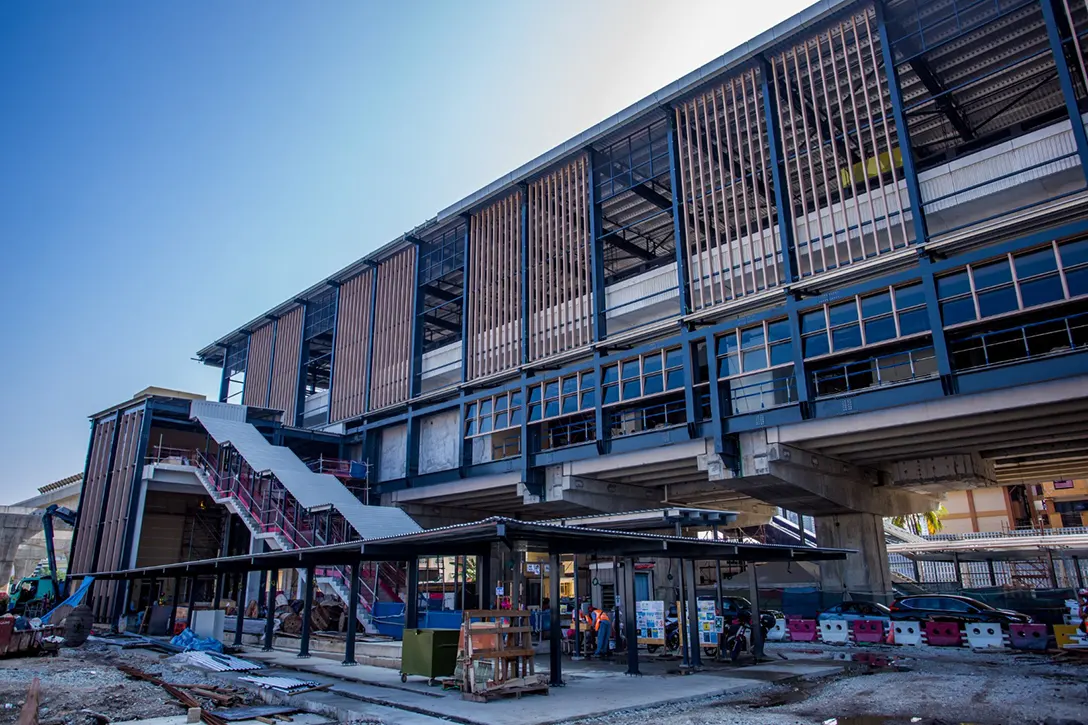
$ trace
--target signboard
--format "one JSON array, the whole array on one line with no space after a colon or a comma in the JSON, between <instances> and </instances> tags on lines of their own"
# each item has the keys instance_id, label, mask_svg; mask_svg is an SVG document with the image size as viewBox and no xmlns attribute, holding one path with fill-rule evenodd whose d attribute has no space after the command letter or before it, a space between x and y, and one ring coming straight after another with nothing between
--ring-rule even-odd
<instances>
[{"instance_id":1,"label":"signboard","mask_svg":"<svg viewBox=\"0 0 1088 725\"><path fill-rule=\"evenodd\" d=\"M716 616L716 606L714 600L698 600L698 612L699 634L700 644L704 646L717 646L718 642L718 638L721 628L718 623L722 619Z\"/></svg>"},{"instance_id":2,"label":"signboard","mask_svg":"<svg viewBox=\"0 0 1088 725\"><path fill-rule=\"evenodd\" d=\"M663 645L665 641L665 618L664 601L637 601L636 606L636 624L638 631L638 642L653 645Z\"/></svg>"},{"instance_id":3,"label":"signboard","mask_svg":"<svg viewBox=\"0 0 1088 725\"><path fill-rule=\"evenodd\" d=\"M540 576L541 572L541 567L540 563L527 562L526 565L526 573L529 575Z\"/></svg>"},{"instance_id":4,"label":"signboard","mask_svg":"<svg viewBox=\"0 0 1088 725\"><path fill-rule=\"evenodd\" d=\"M502 586L496 586L495 591L496 596L500 596L500 597L504 595L504 587Z\"/></svg>"}]
</instances>

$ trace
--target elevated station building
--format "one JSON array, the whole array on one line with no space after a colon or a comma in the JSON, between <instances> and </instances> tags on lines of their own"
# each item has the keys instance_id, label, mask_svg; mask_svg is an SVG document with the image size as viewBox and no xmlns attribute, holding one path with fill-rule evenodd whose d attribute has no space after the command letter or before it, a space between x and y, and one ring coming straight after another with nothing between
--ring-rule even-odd
<instances>
[{"instance_id":1,"label":"elevated station building","mask_svg":"<svg viewBox=\"0 0 1088 725\"><path fill-rule=\"evenodd\" d=\"M398 507L424 527L502 516L538 520L675 505L725 509L767 521L779 507L814 518L819 545L860 550L845 561L821 565L825 589L886 598L892 589L881 517L932 509L946 492L1088 477L1088 166L1086 41L1088 9L1068 0L824 0L423 221L405 219L409 231L387 243L360 238L360 259L235 327L196 353L202 363L222 369L219 403L202 403L200 416L153 401L95 416L86 481L113 460L111 489L136 485L141 476L118 461L146 462L159 419L213 441L225 456L201 464L205 481L263 480L271 493L251 501L249 528L263 535L262 520L351 506L349 501L306 500L305 484L290 479L297 460L327 457L364 464L366 508ZM74 556L81 566L120 566L89 559L82 528L111 518L84 500ZM231 420L232 430L213 430L216 418Z\"/></svg>"}]
</instances>

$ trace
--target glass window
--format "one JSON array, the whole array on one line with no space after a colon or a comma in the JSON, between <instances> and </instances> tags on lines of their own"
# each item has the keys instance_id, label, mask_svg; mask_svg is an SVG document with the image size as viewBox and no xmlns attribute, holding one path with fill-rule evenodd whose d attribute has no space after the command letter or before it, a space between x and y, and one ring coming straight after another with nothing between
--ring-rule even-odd
<instances>
[{"instance_id":1,"label":"glass window","mask_svg":"<svg viewBox=\"0 0 1088 725\"><path fill-rule=\"evenodd\" d=\"M578 397L576 393L572 395L567 395L562 398L562 413L565 414L573 413L578 411Z\"/></svg>"},{"instance_id":2,"label":"glass window","mask_svg":"<svg viewBox=\"0 0 1088 725\"><path fill-rule=\"evenodd\" d=\"M1069 291L1071 297L1088 294L1088 266L1075 270L1066 271L1066 280Z\"/></svg>"},{"instance_id":3,"label":"glass window","mask_svg":"<svg viewBox=\"0 0 1088 725\"><path fill-rule=\"evenodd\" d=\"M559 385L558 381L554 380L545 383L544 395L545 399L556 398L559 394Z\"/></svg>"},{"instance_id":4,"label":"glass window","mask_svg":"<svg viewBox=\"0 0 1088 725\"><path fill-rule=\"evenodd\" d=\"M529 389L529 402L539 402L541 398L542 387L539 385L535 385Z\"/></svg>"},{"instance_id":5,"label":"glass window","mask_svg":"<svg viewBox=\"0 0 1088 725\"><path fill-rule=\"evenodd\" d=\"M793 362L792 355L792 342L784 342L770 346L770 364L774 366Z\"/></svg>"},{"instance_id":6,"label":"glass window","mask_svg":"<svg viewBox=\"0 0 1088 725\"><path fill-rule=\"evenodd\" d=\"M860 347L862 343L859 324L852 324L832 330L832 341L834 350L839 351L856 347Z\"/></svg>"},{"instance_id":7,"label":"glass window","mask_svg":"<svg viewBox=\"0 0 1088 725\"><path fill-rule=\"evenodd\" d=\"M489 433L492 429L492 420L490 416L479 419L479 431L481 434L485 433Z\"/></svg>"},{"instance_id":8,"label":"glass window","mask_svg":"<svg viewBox=\"0 0 1088 725\"><path fill-rule=\"evenodd\" d=\"M508 417L506 413L502 413L495 416L495 425L494 423L495 430L499 430L504 429L508 427Z\"/></svg>"},{"instance_id":9,"label":"glass window","mask_svg":"<svg viewBox=\"0 0 1088 725\"><path fill-rule=\"evenodd\" d=\"M664 391L662 374L658 373L659 374L647 375L644 379L644 395L651 395L662 392Z\"/></svg>"},{"instance_id":10,"label":"glass window","mask_svg":"<svg viewBox=\"0 0 1088 725\"><path fill-rule=\"evenodd\" d=\"M936 282L937 286L937 291L939 299L945 299L970 292L970 280L969 282L967 271L963 271L942 277L937 278Z\"/></svg>"},{"instance_id":11,"label":"glass window","mask_svg":"<svg viewBox=\"0 0 1088 725\"><path fill-rule=\"evenodd\" d=\"M741 347L746 350L756 346L763 346L765 341L764 333L762 325L741 330Z\"/></svg>"},{"instance_id":12,"label":"glass window","mask_svg":"<svg viewBox=\"0 0 1088 725\"><path fill-rule=\"evenodd\" d=\"M683 354L681 348L665 351L665 362L666 368L675 368L683 366Z\"/></svg>"},{"instance_id":13,"label":"glass window","mask_svg":"<svg viewBox=\"0 0 1088 725\"><path fill-rule=\"evenodd\" d=\"M590 390L586 392L581 393L581 408L584 409L595 407L595 391Z\"/></svg>"},{"instance_id":14,"label":"glass window","mask_svg":"<svg viewBox=\"0 0 1088 725\"><path fill-rule=\"evenodd\" d=\"M522 403L522 395L521 391L511 392L511 407L519 407Z\"/></svg>"},{"instance_id":15,"label":"glass window","mask_svg":"<svg viewBox=\"0 0 1088 725\"><path fill-rule=\"evenodd\" d=\"M818 331L826 328L826 319L824 314L824 310L822 308L802 314L800 318L801 333L809 333Z\"/></svg>"},{"instance_id":16,"label":"glass window","mask_svg":"<svg viewBox=\"0 0 1088 725\"><path fill-rule=\"evenodd\" d=\"M542 410L540 404L534 404L529 406L529 421L537 421L541 420L541 412Z\"/></svg>"},{"instance_id":17,"label":"glass window","mask_svg":"<svg viewBox=\"0 0 1088 725\"><path fill-rule=\"evenodd\" d=\"M718 374L720 378L740 374L738 355L729 355L719 359L719 370Z\"/></svg>"},{"instance_id":18,"label":"glass window","mask_svg":"<svg viewBox=\"0 0 1088 725\"><path fill-rule=\"evenodd\" d=\"M466 418L475 418L477 415L477 404L472 402L467 408L466 414Z\"/></svg>"},{"instance_id":19,"label":"glass window","mask_svg":"<svg viewBox=\"0 0 1088 725\"><path fill-rule=\"evenodd\" d=\"M578 380L577 376L567 376L562 379L562 393L565 395L577 392L578 388Z\"/></svg>"},{"instance_id":20,"label":"glass window","mask_svg":"<svg viewBox=\"0 0 1088 725\"><path fill-rule=\"evenodd\" d=\"M1065 243L1058 246L1063 267L1067 268L1073 266L1085 263L1088 263L1088 238Z\"/></svg>"},{"instance_id":21,"label":"glass window","mask_svg":"<svg viewBox=\"0 0 1088 725\"><path fill-rule=\"evenodd\" d=\"M979 293L978 297L979 313L982 318L1017 310L1018 306L1015 288L1010 286Z\"/></svg>"},{"instance_id":22,"label":"glass window","mask_svg":"<svg viewBox=\"0 0 1088 725\"><path fill-rule=\"evenodd\" d=\"M1061 300L1064 296L1060 278L1058 274L1053 274L1046 276L1024 282L1020 282L1021 297L1025 308Z\"/></svg>"},{"instance_id":23,"label":"glass window","mask_svg":"<svg viewBox=\"0 0 1088 725\"><path fill-rule=\"evenodd\" d=\"M523 413L520 408L516 408L511 412L510 417L510 426L520 426L522 422L523 417Z\"/></svg>"},{"instance_id":24,"label":"glass window","mask_svg":"<svg viewBox=\"0 0 1088 725\"><path fill-rule=\"evenodd\" d=\"M1011 284L1012 277L1008 259L1004 259L996 262L972 268L975 290L978 291L1005 284Z\"/></svg>"},{"instance_id":25,"label":"glass window","mask_svg":"<svg viewBox=\"0 0 1088 725\"><path fill-rule=\"evenodd\" d=\"M923 285L919 283L895 289L895 294L896 308L900 311L925 304L925 297Z\"/></svg>"},{"instance_id":26,"label":"glass window","mask_svg":"<svg viewBox=\"0 0 1088 725\"><path fill-rule=\"evenodd\" d=\"M674 369L666 372L666 388L670 390L684 387L684 374L682 369Z\"/></svg>"},{"instance_id":27,"label":"glass window","mask_svg":"<svg viewBox=\"0 0 1088 725\"><path fill-rule=\"evenodd\" d=\"M738 348L738 340L736 332L731 332L717 339L717 354L720 355L736 352Z\"/></svg>"},{"instance_id":28,"label":"glass window","mask_svg":"<svg viewBox=\"0 0 1088 725\"><path fill-rule=\"evenodd\" d=\"M603 368L602 371L602 382L607 384L608 383L618 382L619 378L618 373L618 365L611 365Z\"/></svg>"},{"instance_id":29,"label":"glass window","mask_svg":"<svg viewBox=\"0 0 1088 725\"><path fill-rule=\"evenodd\" d=\"M468 436L472 436L476 434L476 419L472 418L467 420L466 433Z\"/></svg>"},{"instance_id":30,"label":"glass window","mask_svg":"<svg viewBox=\"0 0 1088 725\"><path fill-rule=\"evenodd\" d=\"M767 337L770 342L775 342L790 339L791 335L788 318L767 323Z\"/></svg>"},{"instance_id":31,"label":"glass window","mask_svg":"<svg viewBox=\"0 0 1088 725\"><path fill-rule=\"evenodd\" d=\"M837 304L829 307L829 320L832 327L852 322L856 322L858 318L856 301L852 299L847 302Z\"/></svg>"},{"instance_id":32,"label":"glass window","mask_svg":"<svg viewBox=\"0 0 1088 725\"><path fill-rule=\"evenodd\" d=\"M488 398L480 401L480 413L481 417L490 416L492 412L492 407L493 403L492 399Z\"/></svg>"},{"instance_id":33,"label":"glass window","mask_svg":"<svg viewBox=\"0 0 1088 725\"><path fill-rule=\"evenodd\" d=\"M595 387L595 379L596 375L595 371L581 373L580 385L582 390L584 390Z\"/></svg>"},{"instance_id":34,"label":"glass window","mask_svg":"<svg viewBox=\"0 0 1088 725\"><path fill-rule=\"evenodd\" d=\"M545 401L544 415L549 418L559 415L560 408L558 399L553 399Z\"/></svg>"},{"instance_id":35,"label":"glass window","mask_svg":"<svg viewBox=\"0 0 1088 725\"><path fill-rule=\"evenodd\" d=\"M643 357L642 363L644 376L646 374L658 372L662 369L662 355L659 353Z\"/></svg>"},{"instance_id":36,"label":"glass window","mask_svg":"<svg viewBox=\"0 0 1088 725\"><path fill-rule=\"evenodd\" d=\"M1052 247L1046 248L1013 257L1018 280L1058 270Z\"/></svg>"},{"instance_id":37,"label":"glass window","mask_svg":"<svg viewBox=\"0 0 1088 725\"><path fill-rule=\"evenodd\" d=\"M620 401L619 400L619 389L617 385L608 385L603 387L603 399L602 404L606 405Z\"/></svg>"},{"instance_id":38,"label":"glass window","mask_svg":"<svg viewBox=\"0 0 1088 725\"><path fill-rule=\"evenodd\" d=\"M927 331L929 330L928 311L924 308L899 313L900 336L904 336Z\"/></svg>"},{"instance_id":39,"label":"glass window","mask_svg":"<svg viewBox=\"0 0 1088 725\"><path fill-rule=\"evenodd\" d=\"M803 338L803 354L805 358L826 354L830 351L828 337L824 334L817 334Z\"/></svg>"},{"instance_id":40,"label":"glass window","mask_svg":"<svg viewBox=\"0 0 1088 725\"><path fill-rule=\"evenodd\" d=\"M640 397L641 395L641 382L639 378L632 379L634 380L625 381L622 385L622 396L624 400L628 400Z\"/></svg>"},{"instance_id":41,"label":"glass window","mask_svg":"<svg viewBox=\"0 0 1088 725\"><path fill-rule=\"evenodd\" d=\"M504 411L508 409L508 399L506 395L502 395L495 398L495 411L497 412Z\"/></svg>"},{"instance_id":42,"label":"glass window","mask_svg":"<svg viewBox=\"0 0 1088 725\"><path fill-rule=\"evenodd\" d=\"M957 300L941 303L941 312L943 321L946 326L976 320L975 313L974 300L970 297Z\"/></svg>"},{"instance_id":43,"label":"glass window","mask_svg":"<svg viewBox=\"0 0 1088 725\"><path fill-rule=\"evenodd\" d=\"M892 312L891 296L889 292L883 292L881 293L861 298L862 316L866 319L884 314L888 314Z\"/></svg>"},{"instance_id":44,"label":"glass window","mask_svg":"<svg viewBox=\"0 0 1088 725\"><path fill-rule=\"evenodd\" d=\"M744 372L750 372L760 370L767 367L767 357L765 348L761 347L743 352L743 366Z\"/></svg>"},{"instance_id":45,"label":"glass window","mask_svg":"<svg viewBox=\"0 0 1088 725\"><path fill-rule=\"evenodd\" d=\"M867 344L872 344L892 339L896 337L895 319L891 316L887 316L874 320L869 320L864 323L865 327L865 336Z\"/></svg>"},{"instance_id":46,"label":"glass window","mask_svg":"<svg viewBox=\"0 0 1088 725\"><path fill-rule=\"evenodd\" d=\"M636 360L624 362L622 365L622 380L628 380L638 377L640 373L639 368L639 361Z\"/></svg>"}]
</instances>

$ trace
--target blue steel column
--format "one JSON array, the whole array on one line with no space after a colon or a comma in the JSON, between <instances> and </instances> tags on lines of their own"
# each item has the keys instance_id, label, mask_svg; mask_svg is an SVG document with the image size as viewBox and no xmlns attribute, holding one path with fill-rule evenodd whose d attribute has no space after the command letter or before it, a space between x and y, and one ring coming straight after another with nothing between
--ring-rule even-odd
<instances>
[{"instance_id":1,"label":"blue steel column","mask_svg":"<svg viewBox=\"0 0 1088 725\"><path fill-rule=\"evenodd\" d=\"M142 517L143 513L140 509L140 502L139 490L142 484L143 472L143 462L146 458L149 442L153 417L153 410L149 403L145 402L141 425L140 437L135 455L136 464L131 478L128 484L131 491L126 527L122 543L120 563L122 569L129 569L136 563L133 555L135 530L137 520Z\"/></svg>"},{"instance_id":2,"label":"blue steel column","mask_svg":"<svg viewBox=\"0 0 1088 725\"><path fill-rule=\"evenodd\" d=\"M223 359L224 359L220 382L219 394L218 398L219 402L226 402L229 390L229 381L228 360L230 353L230 345L222 345L223 351Z\"/></svg>"},{"instance_id":3,"label":"blue steel column","mask_svg":"<svg viewBox=\"0 0 1088 725\"><path fill-rule=\"evenodd\" d=\"M246 385L246 379L248 376L248 371L250 358L252 335L251 331L245 331L246 339L246 361L243 373L243 384L240 397L240 401L244 402L244 393Z\"/></svg>"},{"instance_id":4,"label":"blue steel column","mask_svg":"<svg viewBox=\"0 0 1088 725\"><path fill-rule=\"evenodd\" d=\"M693 345L685 339L683 343L682 354L684 377L684 387L686 422L689 437L696 438L698 420L697 411L698 406L694 391L694 362L692 358ZM715 435L716 442L721 436Z\"/></svg>"},{"instance_id":5,"label":"blue steel column","mask_svg":"<svg viewBox=\"0 0 1088 725\"><path fill-rule=\"evenodd\" d=\"M912 145L902 99L898 71L889 37L883 0L877 0L875 4L876 20L881 46L885 73L887 80L898 142L903 163L903 171L912 213L912 223L915 234L915 244L923 247L928 241L928 231L923 201L914 160ZM919 263L938 371L945 394L953 392L955 387L947 345L944 334L934 276L929 255L920 250Z\"/></svg>"},{"instance_id":6,"label":"blue steel column","mask_svg":"<svg viewBox=\"0 0 1088 725\"><path fill-rule=\"evenodd\" d=\"M520 184L521 194L520 221L520 248L521 252L520 269L520 284L521 302L520 306L521 322L521 363L527 363L529 359L529 276L528 219L528 184Z\"/></svg>"},{"instance_id":7,"label":"blue steel column","mask_svg":"<svg viewBox=\"0 0 1088 725\"><path fill-rule=\"evenodd\" d=\"M412 294L412 327L411 350L409 361L409 400L413 399L420 394L421 384L421 371L423 339L423 324L420 318L425 297L420 292L423 245L420 240L408 236L408 241L412 242L416 248L414 278L414 286Z\"/></svg>"},{"instance_id":8,"label":"blue steel column","mask_svg":"<svg viewBox=\"0 0 1088 725\"><path fill-rule=\"evenodd\" d=\"M729 415L723 415L722 408L721 389L716 360L716 343L715 336L711 333L707 333L705 340L707 353L708 379L708 386L711 414L711 423L713 428L715 448L715 452L721 454L724 450L724 420Z\"/></svg>"},{"instance_id":9,"label":"blue steel column","mask_svg":"<svg viewBox=\"0 0 1088 725\"><path fill-rule=\"evenodd\" d=\"M680 307L680 316L690 313L690 291L688 287L688 264L684 226L682 222L681 185L679 161L678 134L675 111L670 107L665 108L668 123L669 135L669 151L670 181L672 197L672 211L677 269L678 295Z\"/></svg>"},{"instance_id":10,"label":"blue steel column","mask_svg":"<svg viewBox=\"0 0 1088 725\"><path fill-rule=\"evenodd\" d=\"M761 61L760 76L773 182L781 252L783 256L786 286L797 281L799 277L794 251L795 247L792 203L787 196L783 152L777 124L778 112L776 99L770 83L774 71L765 57ZM795 381L802 415L808 418L808 403L811 398L804 364L798 312L795 298L791 296L787 298L787 311L790 323ZM715 350L712 346L708 351L708 365L715 356ZM711 377L717 379L716 365L712 365L715 369Z\"/></svg>"},{"instance_id":11,"label":"blue steel column","mask_svg":"<svg viewBox=\"0 0 1088 725\"><path fill-rule=\"evenodd\" d=\"M604 277L603 251L600 247L601 225L601 215L598 208L595 159L593 147L588 147L585 151L587 155L589 232L590 238L592 299L593 311L593 340L596 342L604 339L607 335L606 300Z\"/></svg>"},{"instance_id":12,"label":"blue steel column","mask_svg":"<svg viewBox=\"0 0 1088 725\"><path fill-rule=\"evenodd\" d=\"M471 214L463 214L462 218L465 226L464 230L463 251L463 268L461 326L461 382L467 381L468 339L469 295L470 271L470 240Z\"/></svg>"},{"instance_id":13,"label":"blue steel column","mask_svg":"<svg viewBox=\"0 0 1088 725\"><path fill-rule=\"evenodd\" d=\"M1039 0L1046 24L1049 42L1068 114L1070 119L1083 174L1088 178L1088 141L1075 92L1075 89L1054 7L1053 0ZM1075 29L1070 30L1075 33Z\"/></svg>"},{"instance_id":14,"label":"blue steel column","mask_svg":"<svg viewBox=\"0 0 1088 725\"><path fill-rule=\"evenodd\" d=\"M603 455L610 451L610 429L605 423L605 413L603 407L603 367L601 361L601 355L598 350L595 354L594 367L595 372L594 403L595 437L598 454Z\"/></svg>"},{"instance_id":15,"label":"blue steel column","mask_svg":"<svg viewBox=\"0 0 1088 725\"><path fill-rule=\"evenodd\" d=\"M778 112L776 98L770 86L770 80L773 76L773 70L766 58L761 58L760 75L766 128L767 132L775 200L777 210L780 246L785 270L785 285L794 282L799 278L794 252L795 248L792 206L786 195L786 183L784 175L784 158L777 124Z\"/></svg>"},{"instance_id":16,"label":"blue steel column","mask_svg":"<svg viewBox=\"0 0 1088 725\"><path fill-rule=\"evenodd\" d=\"M84 510L85 496L87 489L87 481L89 474L89 465L94 447L95 436L98 424L97 420L92 419L90 436L85 461L75 522L68 552L68 561L71 562L74 554L82 520L82 514ZM67 598L70 578L66 577L65 581L62 585L64 596L60 597L61 601Z\"/></svg>"},{"instance_id":17,"label":"blue steel column","mask_svg":"<svg viewBox=\"0 0 1088 725\"><path fill-rule=\"evenodd\" d=\"M339 305L341 293L341 284L338 282L329 282L336 289L334 300L332 336L329 365L329 395L330 407L329 414L326 415L326 422L331 415L331 404L335 370L335 355L338 336L338 327Z\"/></svg>"},{"instance_id":18,"label":"blue steel column","mask_svg":"<svg viewBox=\"0 0 1088 725\"><path fill-rule=\"evenodd\" d=\"M264 407L270 406L270 400L274 377L275 352L278 330L278 318L272 319L272 333L270 349L269 374L269 378L266 393Z\"/></svg>"},{"instance_id":19,"label":"blue steel column","mask_svg":"<svg viewBox=\"0 0 1088 725\"><path fill-rule=\"evenodd\" d=\"M372 371L376 306L376 300L378 280L378 264L368 261L371 277L371 287L369 319L369 326L365 366L366 384L364 392L364 414L370 412L370 393L372 385Z\"/></svg>"}]
</instances>

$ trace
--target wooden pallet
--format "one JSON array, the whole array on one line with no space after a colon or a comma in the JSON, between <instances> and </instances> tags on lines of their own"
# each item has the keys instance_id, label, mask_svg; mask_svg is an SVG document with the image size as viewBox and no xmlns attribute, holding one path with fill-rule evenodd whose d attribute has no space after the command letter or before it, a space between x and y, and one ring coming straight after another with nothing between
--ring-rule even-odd
<instances>
[{"instance_id":1,"label":"wooden pallet","mask_svg":"<svg viewBox=\"0 0 1088 725\"><path fill-rule=\"evenodd\" d=\"M498 699L509 698L519 699L524 695L538 694L543 695L549 695L549 686L545 683L515 686L510 685L489 689L474 693L462 692L462 699L471 701L484 703Z\"/></svg>"},{"instance_id":2,"label":"wooden pallet","mask_svg":"<svg viewBox=\"0 0 1088 725\"><path fill-rule=\"evenodd\" d=\"M524 686L537 687L535 672L534 651L529 642L531 631L528 610L465 610L462 631L462 639L458 660L462 677L461 687L463 699L485 698L481 702L507 695L489 694ZM490 677L479 676L490 669ZM528 682L521 678L531 678Z\"/></svg>"}]
</instances>

